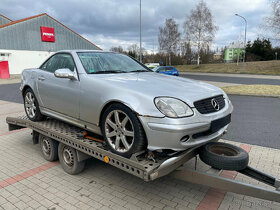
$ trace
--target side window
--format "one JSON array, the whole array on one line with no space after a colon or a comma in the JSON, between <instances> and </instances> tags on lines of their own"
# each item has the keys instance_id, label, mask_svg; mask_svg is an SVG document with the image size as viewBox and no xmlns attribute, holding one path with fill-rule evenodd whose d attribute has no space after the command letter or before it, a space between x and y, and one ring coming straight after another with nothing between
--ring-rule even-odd
<instances>
[{"instance_id":1,"label":"side window","mask_svg":"<svg viewBox=\"0 0 280 210\"><path fill-rule=\"evenodd\" d=\"M166 71L173 71L173 68L171 67L166 67Z\"/></svg>"},{"instance_id":2,"label":"side window","mask_svg":"<svg viewBox=\"0 0 280 210\"><path fill-rule=\"evenodd\" d=\"M51 64L52 64L54 60L53 61L54 57L52 57L46 61L40 68L41 69L46 71L50 71Z\"/></svg>"},{"instance_id":3,"label":"side window","mask_svg":"<svg viewBox=\"0 0 280 210\"><path fill-rule=\"evenodd\" d=\"M57 69L66 68L71 69L69 70L74 71L74 62L71 55L67 54L64 54L60 53L62 54L57 54L52 57L40 67L42 68L40 69L54 73Z\"/></svg>"},{"instance_id":4,"label":"side window","mask_svg":"<svg viewBox=\"0 0 280 210\"><path fill-rule=\"evenodd\" d=\"M75 71L74 70L75 67L74 62L71 55L69 54L61 54L61 58L60 56L61 62L59 68L67 68L71 70L71 71Z\"/></svg>"},{"instance_id":5,"label":"side window","mask_svg":"<svg viewBox=\"0 0 280 210\"><path fill-rule=\"evenodd\" d=\"M165 67L161 67L157 70L160 72L164 72L165 71Z\"/></svg>"}]
</instances>

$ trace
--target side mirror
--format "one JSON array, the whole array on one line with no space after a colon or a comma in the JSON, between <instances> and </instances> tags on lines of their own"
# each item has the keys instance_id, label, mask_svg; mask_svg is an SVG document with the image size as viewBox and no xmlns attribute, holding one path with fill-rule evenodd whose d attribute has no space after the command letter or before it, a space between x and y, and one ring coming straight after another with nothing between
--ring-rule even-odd
<instances>
[{"instance_id":1,"label":"side mirror","mask_svg":"<svg viewBox=\"0 0 280 210\"><path fill-rule=\"evenodd\" d=\"M55 77L60 78L76 79L75 78L75 76L74 71L73 73L70 69L66 68L62 68L64 69L57 69L54 73Z\"/></svg>"}]
</instances>

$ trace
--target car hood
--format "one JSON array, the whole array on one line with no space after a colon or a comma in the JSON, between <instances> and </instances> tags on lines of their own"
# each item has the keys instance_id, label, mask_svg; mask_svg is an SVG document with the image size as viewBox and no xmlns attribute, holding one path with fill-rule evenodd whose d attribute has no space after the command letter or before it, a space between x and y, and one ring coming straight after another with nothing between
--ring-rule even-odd
<instances>
[{"instance_id":1,"label":"car hood","mask_svg":"<svg viewBox=\"0 0 280 210\"><path fill-rule=\"evenodd\" d=\"M172 76L165 75L152 72L141 72L139 73L130 73L108 74L98 75L104 82L108 82L111 86L115 86L117 88L124 88L142 94L148 95L152 98L160 96L164 96L173 97L180 99L186 102L191 106L193 106L193 102L202 99L218 95L223 94L223 91L219 88L215 86L205 83L193 80L180 77Z\"/></svg>"}]
</instances>

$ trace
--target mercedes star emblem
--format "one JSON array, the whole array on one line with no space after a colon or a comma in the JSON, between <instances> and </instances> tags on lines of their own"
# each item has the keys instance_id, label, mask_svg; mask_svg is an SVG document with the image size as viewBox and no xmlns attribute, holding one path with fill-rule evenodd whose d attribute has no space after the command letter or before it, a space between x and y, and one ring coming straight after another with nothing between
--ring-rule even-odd
<instances>
[{"instance_id":1,"label":"mercedes star emblem","mask_svg":"<svg viewBox=\"0 0 280 210\"><path fill-rule=\"evenodd\" d=\"M211 100L211 103L214 109L217 111L220 109L218 101L214 98Z\"/></svg>"}]
</instances>

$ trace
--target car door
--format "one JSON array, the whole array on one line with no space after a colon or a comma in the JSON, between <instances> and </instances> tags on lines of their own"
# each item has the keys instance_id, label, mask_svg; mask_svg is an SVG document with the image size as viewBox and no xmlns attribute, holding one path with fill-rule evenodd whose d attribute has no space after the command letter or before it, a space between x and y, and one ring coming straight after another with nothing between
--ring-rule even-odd
<instances>
[{"instance_id":1,"label":"car door","mask_svg":"<svg viewBox=\"0 0 280 210\"><path fill-rule=\"evenodd\" d=\"M173 69L172 67L165 67L165 73L169 75L173 75L174 74Z\"/></svg>"},{"instance_id":2,"label":"car door","mask_svg":"<svg viewBox=\"0 0 280 210\"><path fill-rule=\"evenodd\" d=\"M159 67L157 70L158 73L160 73L164 74L165 72L165 67Z\"/></svg>"},{"instance_id":3,"label":"car door","mask_svg":"<svg viewBox=\"0 0 280 210\"><path fill-rule=\"evenodd\" d=\"M41 70L38 75L37 81L39 97L41 101L42 106L47 109L78 119L79 117L79 109L80 87L80 81L78 80L78 76L74 61L71 54L65 53L59 53L54 55L43 64L40 68ZM60 78L55 77L54 73L57 69L61 69L63 68L67 68L76 73L76 79Z\"/></svg>"}]
</instances>

